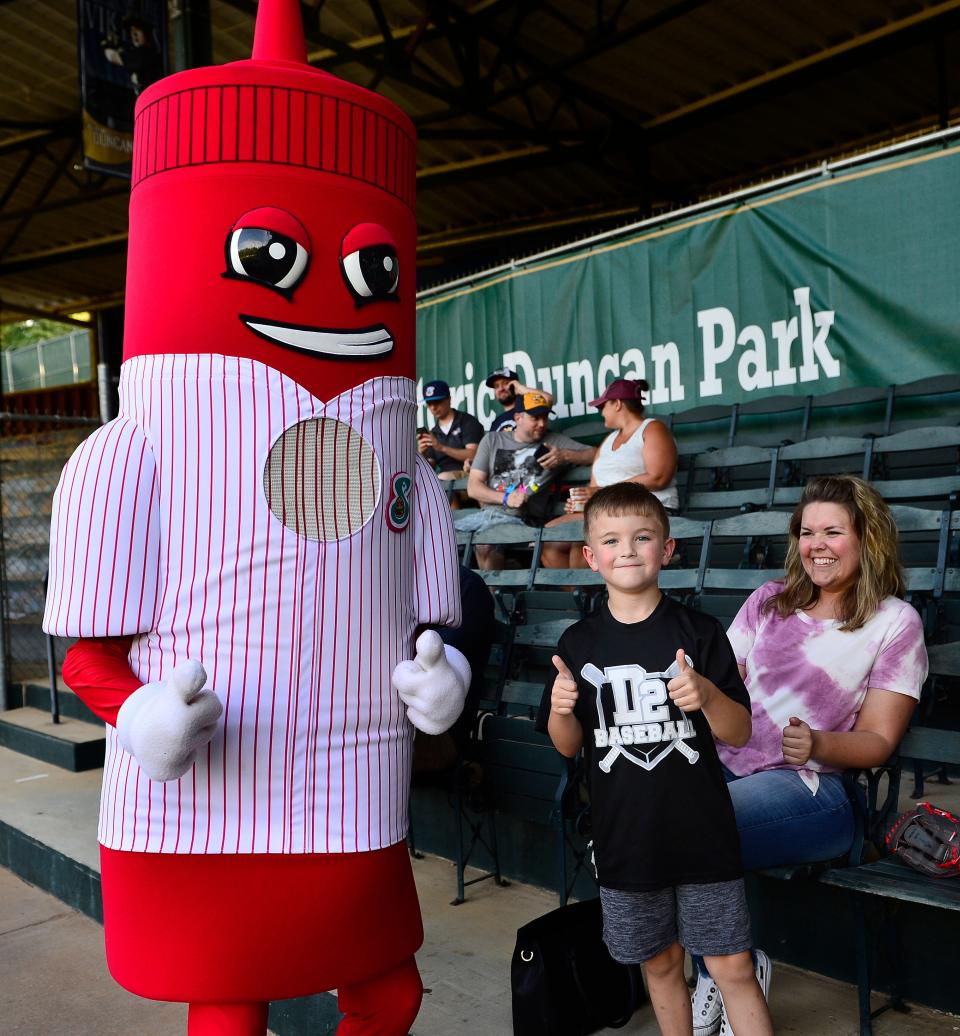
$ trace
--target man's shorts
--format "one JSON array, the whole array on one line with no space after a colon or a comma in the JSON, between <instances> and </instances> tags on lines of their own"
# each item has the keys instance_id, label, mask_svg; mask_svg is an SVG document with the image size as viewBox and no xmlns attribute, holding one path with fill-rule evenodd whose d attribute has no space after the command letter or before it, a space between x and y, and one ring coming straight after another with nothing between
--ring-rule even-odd
<instances>
[{"instance_id":1,"label":"man's shorts","mask_svg":"<svg viewBox=\"0 0 960 1036\"><path fill-rule=\"evenodd\" d=\"M522 519L505 511L501 508L493 507L486 507L475 509L461 510L453 517L457 531L477 532L502 524L524 525Z\"/></svg>"},{"instance_id":2,"label":"man's shorts","mask_svg":"<svg viewBox=\"0 0 960 1036\"><path fill-rule=\"evenodd\" d=\"M725 956L751 949L752 944L751 929L743 879L716 883L679 885L649 892L600 889L603 918L603 938L612 956L622 963L644 963L678 941L692 956Z\"/></svg>"}]
</instances>

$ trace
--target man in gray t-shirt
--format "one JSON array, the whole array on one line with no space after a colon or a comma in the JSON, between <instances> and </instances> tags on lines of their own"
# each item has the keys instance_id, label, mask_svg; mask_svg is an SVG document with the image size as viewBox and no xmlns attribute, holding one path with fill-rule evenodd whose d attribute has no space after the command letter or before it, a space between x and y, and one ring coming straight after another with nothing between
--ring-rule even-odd
<instances>
[{"instance_id":1,"label":"man in gray t-shirt","mask_svg":"<svg viewBox=\"0 0 960 1036\"><path fill-rule=\"evenodd\" d=\"M461 511L455 518L457 529L476 532L498 524L542 524L546 517L547 501L544 490L565 467L572 465L590 465L596 450L561 434L548 431L550 402L541 392L525 392L516 400L514 429L491 431L482 439L471 466L467 489L468 495L480 504L479 511ZM503 567L503 549L488 545L476 545L478 565L483 569Z\"/></svg>"}]
</instances>

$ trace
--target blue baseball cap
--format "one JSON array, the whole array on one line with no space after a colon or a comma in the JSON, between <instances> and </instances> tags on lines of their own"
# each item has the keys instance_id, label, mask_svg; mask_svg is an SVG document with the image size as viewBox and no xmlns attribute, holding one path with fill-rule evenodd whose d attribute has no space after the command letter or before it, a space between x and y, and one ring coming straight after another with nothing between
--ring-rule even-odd
<instances>
[{"instance_id":1,"label":"blue baseball cap","mask_svg":"<svg viewBox=\"0 0 960 1036\"><path fill-rule=\"evenodd\" d=\"M501 379L505 379L509 381L514 381L518 380L518 375L516 371L510 368L502 367L494 370L486 377L485 381L486 387L493 388L493 382Z\"/></svg>"},{"instance_id":2,"label":"blue baseball cap","mask_svg":"<svg viewBox=\"0 0 960 1036\"><path fill-rule=\"evenodd\" d=\"M433 402L449 398L451 394L449 384L442 380L434 380L425 385L423 391L423 397L425 402Z\"/></svg>"}]
</instances>

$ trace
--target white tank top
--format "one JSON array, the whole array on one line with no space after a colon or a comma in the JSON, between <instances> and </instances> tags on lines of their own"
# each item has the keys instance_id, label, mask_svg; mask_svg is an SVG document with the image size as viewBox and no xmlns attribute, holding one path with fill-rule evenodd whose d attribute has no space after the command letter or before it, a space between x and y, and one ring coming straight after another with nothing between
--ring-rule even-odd
<instances>
[{"instance_id":1,"label":"white tank top","mask_svg":"<svg viewBox=\"0 0 960 1036\"><path fill-rule=\"evenodd\" d=\"M459 623L459 574L450 509L434 475L414 452L414 387L407 378L372 378L324 404L290 379L259 362L216 355L136 356L121 367L120 416L88 437L66 466L53 506L50 581L44 629L63 637L135 636L129 658L131 669L144 683L161 679L183 658L200 660L225 708L216 736L181 780L162 783L148 780L108 726L99 837L107 848L158 853L339 853L381 849L405 838L412 730L391 681L393 666L412 655L417 625Z\"/></svg>"},{"instance_id":2,"label":"white tank top","mask_svg":"<svg viewBox=\"0 0 960 1036\"><path fill-rule=\"evenodd\" d=\"M643 457L644 431L655 418L646 418L628 441L615 450L612 445L618 433L613 431L602 443L592 466L593 477L599 486L605 486L628 480L638 475L647 473ZM679 505L678 493L675 475L667 487L652 491L666 507L676 509Z\"/></svg>"}]
</instances>

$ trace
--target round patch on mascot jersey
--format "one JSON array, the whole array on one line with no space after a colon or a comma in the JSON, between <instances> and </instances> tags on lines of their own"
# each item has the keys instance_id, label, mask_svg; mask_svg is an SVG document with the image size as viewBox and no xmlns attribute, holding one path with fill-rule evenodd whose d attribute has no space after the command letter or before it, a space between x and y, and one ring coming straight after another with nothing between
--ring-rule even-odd
<instances>
[{"instance_id":1,"label":"round patch on mascot jersey","mask_svg":"<svg viewBox=\"0 0 960 1036\"><path fill-rule=\"evenodd\" d=\"M411 500L413 484L412 478L408 473L400 472L393 475L390 481L390 494L387 501L386 512L386 521L389 528L395 532L402 532L409 524L412 504Z\"/></svg>"},{"instance_id":2,"label":"round patch on mascot jersey","mask_svg":"<svg viewBox=\"0 0 960 1036\"><path fill-rule=\"evenodd\" d=\"M288 528L309 540L330 541L345 538L359 531L371 517L379 499L381 480L379 463L370 444L351 425L329 418L311 418L288 428L277 438L270 450L263 472L263 489L272 513Z\"/></svg>"}]
</instances>

